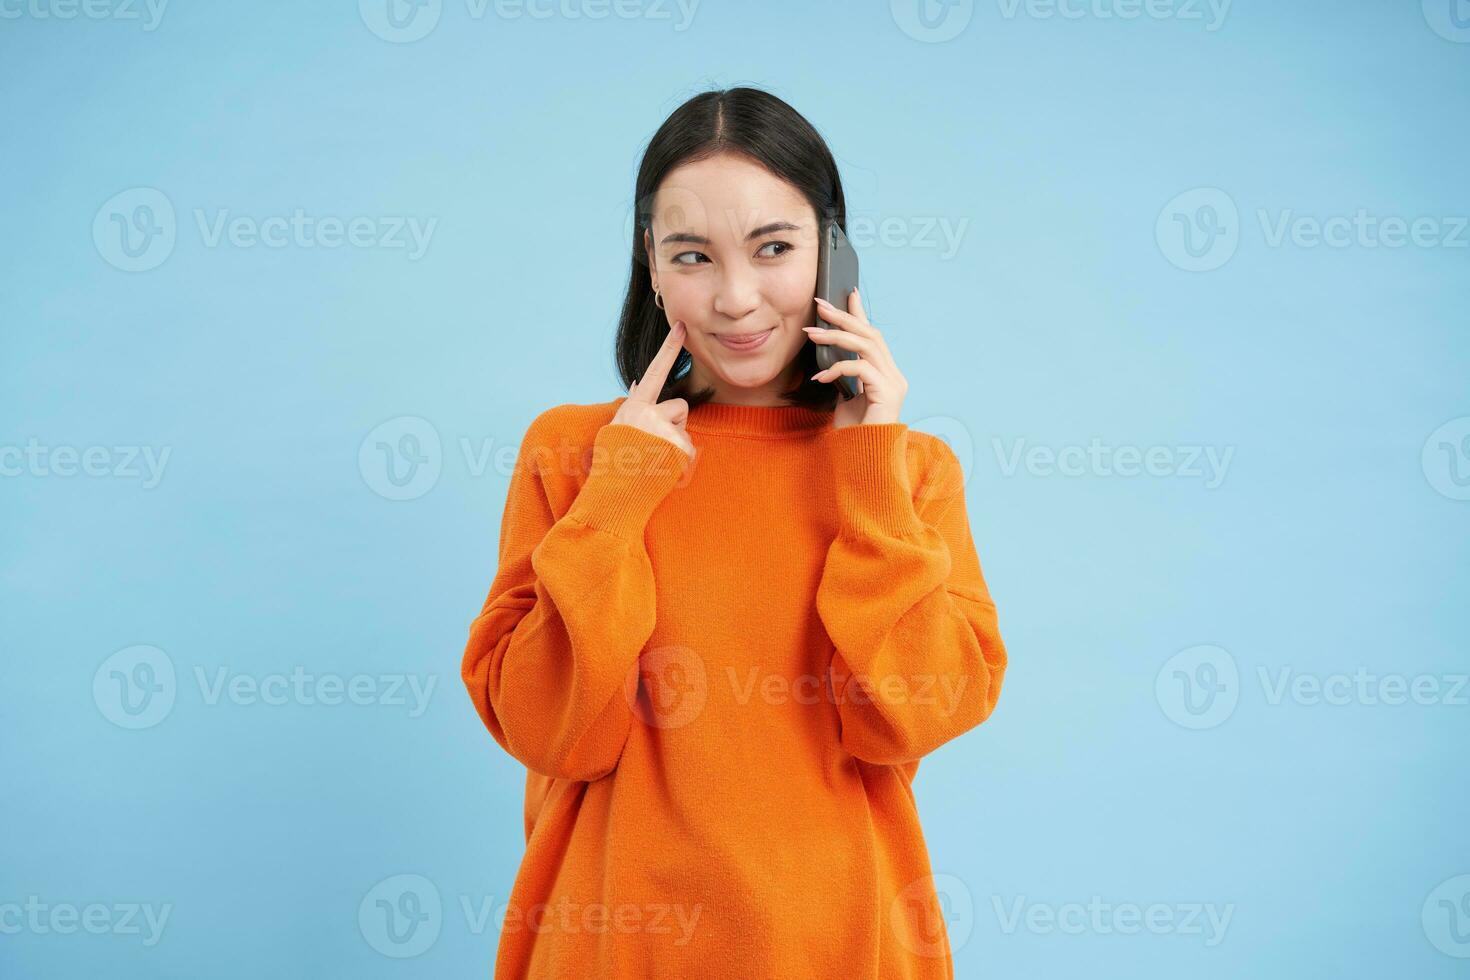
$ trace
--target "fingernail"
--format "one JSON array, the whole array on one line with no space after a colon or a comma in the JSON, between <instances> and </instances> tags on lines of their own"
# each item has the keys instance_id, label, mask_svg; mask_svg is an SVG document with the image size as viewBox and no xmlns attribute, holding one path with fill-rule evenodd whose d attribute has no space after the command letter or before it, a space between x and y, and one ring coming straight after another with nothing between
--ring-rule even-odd
<instances>
[{"instance_id":1,"label":"fingernail","mask_svg":"<svg viewBox=\"0 0 1470 980\"><path fill-rule=\"evenodd\" d=\"M831 306L831 304L823 298L819 297L816 297L815 300L818 304L825 306Z\"/></svg>"}]
</instances>

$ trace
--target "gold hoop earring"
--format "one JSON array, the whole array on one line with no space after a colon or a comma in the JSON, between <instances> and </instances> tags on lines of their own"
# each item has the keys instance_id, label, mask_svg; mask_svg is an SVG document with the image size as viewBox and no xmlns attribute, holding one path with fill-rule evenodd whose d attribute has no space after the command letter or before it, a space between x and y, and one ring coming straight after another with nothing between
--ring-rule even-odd
<instances>
[{"instance_id":1,"label":"gold hoop earring","mask_svg":"<svg viewBox=\"0 0 1470 980\"><path fill-rule=\"evenodd\" d=\"M661 292L655 287L655 306L661 310L665 309L665 308L661 299Z\"/></svg>"}]
</instances>

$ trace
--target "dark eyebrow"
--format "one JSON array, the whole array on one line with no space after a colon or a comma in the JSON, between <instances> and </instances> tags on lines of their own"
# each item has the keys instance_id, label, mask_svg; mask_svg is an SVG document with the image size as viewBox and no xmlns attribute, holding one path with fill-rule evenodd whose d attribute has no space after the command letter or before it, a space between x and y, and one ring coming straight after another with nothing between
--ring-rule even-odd
<instances>
[{"instance_id":1,"label":"dark eyebrow","mask_svg":"<svg viewBox=\"0 0 1470 980\"><path fill-rule=\"evenodd\" d=\"M775 221L759 227L748 233L746 237L747 241L779 231L801 231L801 226L785 221ZM711 244L708 238L690 233L671 233L663 238L660 244L679 243L687 243L703 245Z\"/></svg>"}]
</instances>

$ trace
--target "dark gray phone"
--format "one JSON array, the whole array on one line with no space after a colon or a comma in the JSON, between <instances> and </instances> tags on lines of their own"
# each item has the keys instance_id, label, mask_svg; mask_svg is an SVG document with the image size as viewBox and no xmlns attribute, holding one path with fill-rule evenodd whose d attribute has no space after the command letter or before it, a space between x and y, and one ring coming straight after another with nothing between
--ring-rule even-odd
<instances>
[{"instance_id":1,"label":"dark gray phone","mask_svg":"<svg viewBox=\"0 0 1470 980\"><path fill-rule=\"evenodd\" d=\"M858 284L859 267L856 253L843 232L834 219L824 218L820 225L816 295L844 312L848 309L848 295ZM816 360L821 369L829 368L841 360L858 358L858 353L828 344L814 344ZM859 393L857 377L842 375L835 379L840 396L845 400L855 397ZM838 325L821 320L828 328L841 329Z\"/></svg>"}]
</instances>

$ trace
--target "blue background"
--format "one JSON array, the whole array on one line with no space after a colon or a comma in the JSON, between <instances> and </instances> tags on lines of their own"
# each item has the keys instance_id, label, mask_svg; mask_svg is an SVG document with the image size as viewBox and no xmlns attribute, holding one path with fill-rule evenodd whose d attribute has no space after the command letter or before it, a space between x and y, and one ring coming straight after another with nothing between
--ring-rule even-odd
<instances>
[{"instance_id":1,"label":"blue background","mask_svg":"<svg viewBox=\"0 0 1470 980\"><path fill-rule=\"evenodd\" d=\"M998 0L953 7L930 34L903 3L699 4L687 25L677 7L642 0L637 17L506 16L445 0L427 36L405 43L352 3L170 4L159 21L57 16L62 0L8 0L0 23L3 390L3 812L0 903L172 905L161 942L126 933L0 931L0 975L14 977L486 976L496 931L463 910L504 904L522 852L521 770L480 725L457 674L468 628L491 580L510 454L531 418L549 406L617 397L611 337L624 283L633 178L643 144L674 106L706 87L757 84L788 100L823 132L842 166L851 220L890 221L888 239L858 240L869 307L911 384L904 420L950 439L968 462L970 518L1013 661L996 715L922 763L915 786L961 976L1463 977L1470 949L1469 857L1466 696L1390 706L1358 693L1339 705L1271 695L1279 676L1430 676L1446 695L1467 669L1470 441L1470 352L1466 215L1470 44L1445 3L1238 0L1217 23L1205 6L1124 20L1107 0L1074 1L1069 16ZM435 221L427 249L211 243L198 220L286 215ZM422 713L400 703L272 705L206 695L221 667L227 675L403 676L434 687ZM1228 929L1125 933L1106 914L1076 930L1009 924L1015 905L1056 912L1096 901L1229 910ZM382 881L419 874L443 903L432 942L408 959L358 919ZM1440 244L1340 247L1272 239L1281 217L1324 220L1357 214L1435 219ZM177 673L173 704L155 725L129 730L108 695L111 656L139 645L154 646ZM1006 464L1013 449L1084 447L1166 447L1178 465L1158 476ZM156 188L175 210L175 239L131 272L110 222L137 215L137 188ZM403 501L373 453L428 424L441 444L417 443L430 475ZM105 475L66 475L17 455L28 446L106 449ZM1209 674L1175 660L1204 644L1225 714L1193 728ZM132 475L114 446L170 452L157 485ZM1184 465L1184 446L1232 453L1217 487ZM1169 202L1202 187L1238 215ZM1197 272L1170 227L1211 248ZM962 230L957 251L925 243L944 224Z\"/></svg>"}]
</instances>

